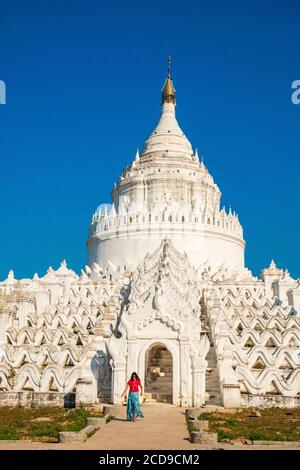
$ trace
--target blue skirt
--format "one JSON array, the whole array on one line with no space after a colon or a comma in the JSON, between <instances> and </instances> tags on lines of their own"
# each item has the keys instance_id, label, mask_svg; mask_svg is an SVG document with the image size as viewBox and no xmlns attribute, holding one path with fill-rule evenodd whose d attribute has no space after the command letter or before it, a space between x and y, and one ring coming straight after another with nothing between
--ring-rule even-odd
<instances>
[{"instance_id":1,"label":"blue skirt","mask_svg":"<svg viewBox=\"0 0 300 470\"><path fill-rule=\"evenodd\" d=\"M139 393L140 392L129 392L128 396L127 405L127 420L131 420L136 418L139 417L144 417L144 416L140 408Z\"/></svg>"}]
</instances>

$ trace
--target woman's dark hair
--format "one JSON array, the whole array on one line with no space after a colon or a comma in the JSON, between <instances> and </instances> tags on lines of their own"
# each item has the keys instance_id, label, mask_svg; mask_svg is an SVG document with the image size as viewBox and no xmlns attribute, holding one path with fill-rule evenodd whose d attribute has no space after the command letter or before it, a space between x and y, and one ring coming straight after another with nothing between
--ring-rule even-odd
<instances>
[{"instance_id":1,"label":"woman's dark hair","mask_svg":"<svg viewBox=\"0 0 300 470\"><path fill-rule=\"evenodd\" d=\"M134 375L138 381L139 379L139 378L136 372L133 372L131 375L131 376L130 380L134 380Z\"/></svg>"}]
</instances>

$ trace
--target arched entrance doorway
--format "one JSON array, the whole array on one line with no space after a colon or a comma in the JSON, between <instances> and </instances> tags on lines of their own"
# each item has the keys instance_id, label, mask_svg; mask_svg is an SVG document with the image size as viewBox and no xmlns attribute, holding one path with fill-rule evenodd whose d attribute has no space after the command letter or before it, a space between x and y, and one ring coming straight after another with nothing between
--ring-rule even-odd
<instances>
[{"instance_id":1,"label":"arched entrance doorway","mask_svg":"<svg viewBox=\"0 0 300 470\"><path fill-rule=\"evenodd\" d=\"M173 364L172 355L164 345L160 344L153 344L148 350L146 354L145 373L145 393L150 394L152 398L159 402L169 403L173 403Z\"/></svg>"}]
</instances>

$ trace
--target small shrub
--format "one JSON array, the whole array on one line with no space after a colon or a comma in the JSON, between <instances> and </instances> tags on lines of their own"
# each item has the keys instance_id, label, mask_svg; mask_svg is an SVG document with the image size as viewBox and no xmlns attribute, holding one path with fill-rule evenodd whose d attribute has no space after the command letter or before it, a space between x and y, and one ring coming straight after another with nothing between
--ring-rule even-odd
<instances>
[{"instance_id":1,"label":"small shrub","mask_svg":"<svg viewBox=\"0 0 300 470\"><path fill-rule=\"evenodd\" d=\"M258 430L254 430L249 434L249 438L252 440L273 440L273 438Z\"/></svg>"},{"instance_id":2,"label":"small shrub","mask_svg":"<svg viewBox=\"0 0 300 470\"><path fill-rule=\"evenodd\" d=\"M89 432L86 436L88 438L92 437L97 431L95 428L94 430Z\"/></svg>"},{"instance_id":3,"label":"small shrub","mask_svg":"<svg viewBox=\"0 0 300 470\"><path fill-rule=\"evenodd\" d=\"M219 431L218 432L218 440L221 441L227 439L234 439L236 437L235 434L228 431L221 430Z\"/></svg>"},{"instance_id":4,"label":"small shrub","mask_svg":"<svg viewBox=\"0 0 300 470\"><path fill-rule=\"evenodd\" d=\"M232 419L227 419L225 423L226 423L226 427L236 427L238 426L238 422L236 420Z\"/></svg>"},{"instance_id":5,"label":"small shrub","mask_svg":"<svg viewBox=\"0 0 300 470\"><path fill-rule=\"evenodd\" d=\"M45 436L47 437L58 438L58 433L60 430L60 426L58 423L48 422L41 422L39 423L32 423L31 428L29 432L29 436L32 438L38 437Z\"/></svg>"},{"instance_id":6,"label":"small shrub","mask_svg":"<svg viewBox=\"0 0 300 470\"><path fill-rule=\"evenodd\" d=\"M8 426L2 426L4 427L0 428L0 440L18 440L19 438L19 434L17 430Z\"/></svg>"}]
</instances>

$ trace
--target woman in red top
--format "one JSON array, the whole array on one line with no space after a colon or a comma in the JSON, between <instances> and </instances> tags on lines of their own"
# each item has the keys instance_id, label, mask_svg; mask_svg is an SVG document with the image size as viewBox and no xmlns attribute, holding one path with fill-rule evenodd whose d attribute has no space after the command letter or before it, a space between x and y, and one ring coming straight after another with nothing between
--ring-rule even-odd
<instances>
[{"instance_id":1,"label":"woman in red top","mask_svg":"<svg viewBox=\"0 0 300 470\"><path fill-rule=\"evenodd\" d=\"M122 398L129 389L129 392L127 402L127 420L135 421L138 416L143 417L144 416L140 408L139 393L139 387L141 390L141 397L143 394L143 388L140 380L136 372L133 372L129 381L128 381L125 389L121 396Z\"/></svg>"}]
</instances>

